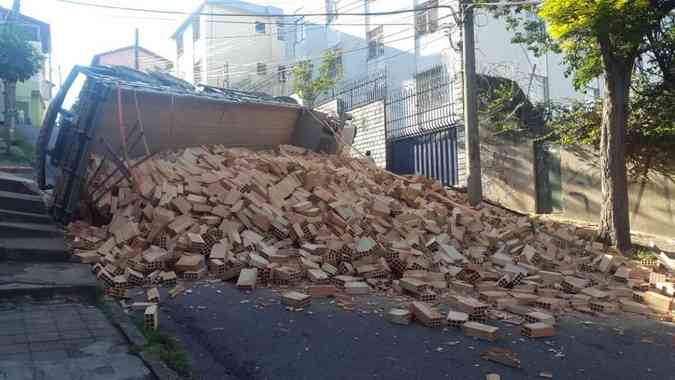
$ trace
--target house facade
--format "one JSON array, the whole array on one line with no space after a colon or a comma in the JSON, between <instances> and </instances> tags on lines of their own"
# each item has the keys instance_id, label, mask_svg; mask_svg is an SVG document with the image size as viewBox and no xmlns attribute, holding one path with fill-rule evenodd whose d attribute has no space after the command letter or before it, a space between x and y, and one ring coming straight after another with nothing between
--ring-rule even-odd
<instances>
[{"instance_id":1,"label":"house facade","mask_svg":"<svg viewBox=\"0 0 675 380\"><path fill-rule=\"evenodd\" d=\"M21 14L19 17L19 23L33 46L45 56L45 60L42 69L27 81L17 83L16 93L17 117L17 121L19 125L31 125L35 127L39 127L41 123L43 115L52 96L52 91L53 85L49 79L51 70L51 38L50 25L39 20ZM0 121L4 122L4 88L0 94ZM0 18L4 19L9 11L9 9L0 7Z\"/></svg>"},{"instance_id":2,"label":"house facade","mask_svg":"<svg viewBox=\"0 0 675 380\"><path fill-rule=\"evenodd\" d=\"M123 66L131 68L135 68L135 46L127 46L95 55L92 61L92 65ZM172 73L174 65L169 59L165 58L160 55L142 47L138 47L138 69L145 72L156 71L167 73Z\"/></svg>"},{"instance_id":3,"label":"house facade","mask_svg":"<svg viewBox=\"0 0 675 380\"><path fill-rule=\"evenodd\" d=\"M278 69L285 59L286 25L283 18L270 16L283 14L283 10L279 8L259 5L233 0L206 0L179 27L172 36L176 46L176 68L177 76L193 84L204 84L213 86L265 92L274 95L286 95L290 88L290 84L287 80L287 70Z\"/></svg>"},{"instance_id":4,"label":"house facade","mask_svg":"<svg viewBox=\"0 0 675 380\"><path fill-rule=\"evenodd\" d=\"M359 155L369 151L377 164L399 174L423 174L449 185L464 185L466 178L466 157L464 148L462 58L463 31L459 0L314 0L303 3L303 7L292 11L296 14L329 14L321 17L294 17L294 32L287 35L287 53L289 63L311 59L316 71L324 51L331 50L337 54L342 70L338 88L318 103L323 111L351 112L358 131L353 146L353 153ZM549 53L538 58L524 46L510 43L514 33L509 31L504 20L495 18L485 10L476 7L474 16L476 65L481 86L493 86L505 83L516 83L524 95L534 103L585 100L590 95L574 90L571 79L565 76L561 56ZM600 87L586 89L592 96L600 94ZM486 157L503 157L497 152L484 152ZM505 78L506 82L487 77Z\"/></svg>"},{"instance_id":5,"label":"house facade","mask_svg":"<svg viewBox=\"0 0 675 380\"><path fill-rule=\"evenodd\" d=\"M459 18L459 0L309 0L294 13L337 13L337 16L307 18L295 16L295 33L289 33L287 51L290 61L312 59L317 67L322 52L330 48L341 54L342 77L347 80L360 77L367 73L387 72L388 88L393 89L432 81L439 65L446 65L451 76L460 74L462 69L462 29ZM552 53L537 57L523 46L510 43L514 33L507 30L505 20L495 18L486 11L476 8L475 14L476 65L478 73L515 80L534 101L553 101L562 102L572 99L582 99L587 96L574 90L571 79L565 76L560 56ZM353 16L348 13L370 13L376 15L366 16ZM419 8L418 12L393 13L392 12ZM591 94L597 94L599 87L588 89ZM378 13L392 13L384 15Z\"/></svg>"}]
</instances>

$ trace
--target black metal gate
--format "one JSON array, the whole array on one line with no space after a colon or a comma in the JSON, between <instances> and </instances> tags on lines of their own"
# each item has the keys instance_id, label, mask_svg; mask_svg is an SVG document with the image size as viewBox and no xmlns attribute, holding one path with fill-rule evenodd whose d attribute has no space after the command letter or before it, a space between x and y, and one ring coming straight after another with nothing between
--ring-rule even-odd
<instances>
[{"instance_id":1,"label":"black metal gate","mask_svg":"<svg viewBox=\"0 0 675 380\"><path fill-rule=\"evenodd\" d=\"M454 185L458 184L457 123L453 108L452 82L445 66L438 66L415 76L415 87L402 89L395 93L388 94L385 105L386 123L387 169L398 174L415 174L427 176L447 185Z\"/></svg>"}]
</instances>

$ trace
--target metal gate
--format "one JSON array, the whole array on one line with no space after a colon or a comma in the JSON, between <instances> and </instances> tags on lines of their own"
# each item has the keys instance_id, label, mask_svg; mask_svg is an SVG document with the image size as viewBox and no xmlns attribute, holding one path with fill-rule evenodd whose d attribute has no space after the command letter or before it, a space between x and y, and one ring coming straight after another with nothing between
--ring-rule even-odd
<instances>
[{"instance_id":1,"label":"metal gate","mask_svg":"<svg viewBox=\"0 0 675 380\"><path fill-rule=\"evenodd\" d=\"M445 66L438 66L416 75L414 87L402 89L394 93L388 94L385 105L386 123L387 169L398 174L415 174L427 176L447 185L454 185L458 184L457 123L453 108L452 82Z\"/></svg>"}]
</instances>

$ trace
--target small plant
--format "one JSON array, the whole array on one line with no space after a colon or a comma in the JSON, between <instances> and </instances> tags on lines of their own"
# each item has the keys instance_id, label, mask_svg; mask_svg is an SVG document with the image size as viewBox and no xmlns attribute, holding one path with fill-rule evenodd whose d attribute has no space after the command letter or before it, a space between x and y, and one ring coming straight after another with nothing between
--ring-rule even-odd
<instances>
[{"instance_id":1,"label":"small plant","mask_svg":"<svg viewBox=\"0 0 675 380\"><path fill-rule=\"evenodd\" d=\"M311 108L319 96L335 88L342 75L342 69L339 55L333 50L324 52L318 72L318 76L314 76L313 64L309 61L303 61L297 64L293 69L293 90L303 101L305 105Z\"/></svg>"},{"instance_id":2,"label":"small plant","mask_svg":"<svg viewBox=\"0 0 675 380\"><path fill-rule=\"evenodd\" d=\"M193 378L192 371L187 353L178 343L173 337L159 331L146 329L143 324L143 320L139 315L135 315L131 318L146 339L146 345L140 349L140 351L159 357L168 367L183 377L189 379Z\"/></svg>"}]
</instances>

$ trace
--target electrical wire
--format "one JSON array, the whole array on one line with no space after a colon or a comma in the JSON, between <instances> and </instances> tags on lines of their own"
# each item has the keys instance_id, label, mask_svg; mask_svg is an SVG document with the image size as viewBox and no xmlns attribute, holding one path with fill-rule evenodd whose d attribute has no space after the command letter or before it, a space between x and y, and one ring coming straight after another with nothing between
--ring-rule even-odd
<instances>
[{"instance_id":1,"label":"electrical wire","mask_svg":"<svg viewBox=\"0 0 675 380\"><path fill-rule=\"evenodd\" d=\"M240 17L250 17L251 13L221 13L193 12L140 8L125 7L102 4L89 3L81 1L69 0L55 0L55 1L74 5L106 9L120 10L132 12L137 12L163 14L186 15L215 16ZM297 13L292 15L280 14L266 14L260 16L269 17L287 17L291 16L300 17L345 16L380 16L395 15L407 13L414 13L423 12L427 10L442 8L450 8L450 6L439 6L422 7L410 9L404 9L388 11L372 12L361 12L323 13ZM490 5L489 2L483 5Z\"/></svg>"},{"instance_id":2,"label":"electrical wire","mask_svg":"<svg viewBox=\"0 0 675 380\"><path fill-rule=\"evenodd\" d=\"M409 53L417 48L414 47L405 51L398 52L392 55L381 57L383 58L376 58L378 63L384 62L395 58L404 54ZM263 81L266 83L257 83L256 86L252 86L253 90L257 90L269 84L273 78L268 78ZM421 49L427 46L440 40L446 37L442 35L431 40L420 46ZM350 53L355 51L368 49L370 47L363 47L365 48L355 49L345 53ZM390 41L391 42L396 42L410 38L411 37L405 37L398 40ZM291 67L288 71L292 71Z\"/></svg>"},{"instance_id":3,"label":"electrical wire","mask_svg":"<svg viewBox=\"0 0 675 380\"><path fill-rule=\"evenodd\" d=\"M260 63L264 63L268 66L285 65L291 66L300 62L311 60L320 59L323 54L324 50L320 54L313 56L298 58L294 60L270 61L253 62L241 64L229 64L230 67L249 67L256 66ZM404 29L383 36L383 44L398 42L404 40L414 38L414 34L405 36L405 37L394 40L387 41L386 39L395 36L399 35L405 32L409 32L409 29ZM353 52L365 50L370 47L366 46L347 50L342 50L342 54L349 54ZM253 73L253 70L237 72L244 74ZM235 72L231 72L230 75L236 75ZM221 67L216 70L222 72ZM210 74L210 71L206 72Z\"/></svg>"}]
</instances>

